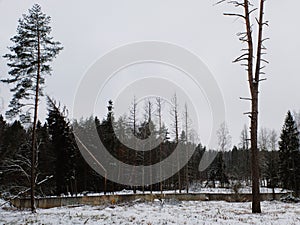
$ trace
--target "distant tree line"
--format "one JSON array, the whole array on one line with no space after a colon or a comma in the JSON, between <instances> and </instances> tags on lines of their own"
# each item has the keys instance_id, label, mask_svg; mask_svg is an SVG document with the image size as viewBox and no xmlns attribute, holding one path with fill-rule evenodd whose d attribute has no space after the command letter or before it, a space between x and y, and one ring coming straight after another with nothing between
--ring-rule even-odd
<instances>
[{"instance_id":1,"label":"distant tree line","mask_svg":"<svg viewBox=\"0 0 300 225\"><path fill-rule=\"evenodd\" d=\"M37 178L36 183L49 177L54 176L52 178L37 187L37 193L42 196L47 195L75 194L85 192L110 192L132 188L136 191L138 189L142 191L149 190L159 190L182 189L193 180L197 178L198 165L205 148L200 145L186 142L186 137L182 131L179 142L171 141L167 136L167 131L164 127L165 138L160 145L151 151L132 151L122 144L118 138L130 140L132 133L131 125L122 121L122 117L117 121L114 120L111 101L108 107L108 112L107 117L100 121L97 117L92 117L78 121L70 122L67 118L67 111L65 107L62 107L53 100L48 97L48 115L45 123L37 122ZM99 137L109 152L123 162L135 165L150 165L154 162L158 162L172 153L176 145L189 146L196 149L188 164L172 177L162 183L134 188L114 183L110 181L104 182L104 177L96 173L86 162L83 158L77 145L73 132L74 127L86 133L85 137L92 139L95 134L89 133L90 127L96 125ZM1 115L0 117L0 192L7 192L11 194L16 194L29 187L30 181L30 136L32 131L31 127L25 128L20 121L16 120L9 124ZM146 139L150 134L150 126L154 126L152 121L148 119L137 125L135 136L141 139ZM95 147L92 142L86 146L90 149ZM179 178L181 182L179 187Z\"/></svg>"},{"instance_id":2,"label":"distant tree line","mask_svg":"<svg viewBox=\"0 0 300 225\"><path fill-rule=\"evenodd\" d=\"M116 120L113 113L113 102L109 102L107 116L101 120L96 117L92 117L78 121L70 122L67 117L67 110L48 97L48 114L45 123L37 122L37 178L36 183L48 178L49 180L37 186L37 194L41 196L68 194L75 195L79 193L94 192L112 192L126 189L136 191L188 190L191 183L200 182L205 186L214 187L218 186L225 187L230 187L230 182L237 181L251 185L250 154L248 143L247 129L245 127L241 134L241 142L239 146L234 146L231 150L219 151L213 163L204 171L198 171L198 167L203 154L206 151L213 154L213 150L207 150L205 146L188 141L183 129L177 140L169 137L168 130L164 125L157 129L150 117L145 117L145 120L135 124L128 122L128 118L122 117ZM170 155L179 144L182 152L188 147L195 149L187 165L170 178L157 184L135 187L123 185L109 181L106 182L104 177L96 173L84 160L76 143L73 131L75 127L86 133L86 137L91 138L96 134L89 133L90 127L96 124L98 136L112 155L122 162L134 165L150 165L160 161ZM272 188L279 187L293 190L295 194L299 195L300 169L299 134L296 123L291 113L288 112L282 131L279 142L277 142L276 133L265 130L260 132L260 169L261 184ZM30 147L31 127L25 128L19 120L9 123L0 115L0 193L16 194L30 187ZM132 140L133 135L141 139L149 138L150 132L163 133L163 139L160 145L150 151L134 151L123 144ZM87 148L95 148L92 143Z\"/></svg>"}]
</instances>

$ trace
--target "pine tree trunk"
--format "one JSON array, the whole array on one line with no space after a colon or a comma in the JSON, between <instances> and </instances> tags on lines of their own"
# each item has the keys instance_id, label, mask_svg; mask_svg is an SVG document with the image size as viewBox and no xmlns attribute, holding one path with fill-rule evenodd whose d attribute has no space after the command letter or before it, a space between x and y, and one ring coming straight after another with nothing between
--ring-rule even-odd
<instances>
[{"instance_id":1,"label":"pine tree trunk","mask_svg":"<svg viewBox=\"0 0 300 225\"><path fill-rule=\"evenodd\" d=\"M252 104L251 125L251 151L252 161L251 159L252 165L252 212L255 213L261 213L260 201L259 184L259 171L258 156L257 139L258 109L258 85L254 85L253 87L252 98Z\"/></svg>"},{"instance_id":2,"label":"pine tree trunk","mask_svg":"<svg viewBox=\"0 0 300 225\"><path fill-rule=\"evenodd\" d=\"M33 127L32 131L31 148L32 152L31 165L31 210L33 213L36 212L35 205L35 189L36 169L36 130L37 118L38 110L39 92L40 72L40 35L38 30L38 37L37 43L38 47L37 60L37 77L36 82L35 97L34 114Z\"/></svg>"},{"instance_id":3,"label":"pine tree trunk","mask_svg":"<svg viewBox=\"0 0 300 225\"><path fill-rule=\"evenodd\" d=\"M253 72L253 57L254 59L253 53L254 49L253 48L253 43L251 25L249 9L249 2L246 0L244 0L245 17L247 38L249 55L248 56L248 64L247 66L249 87L250 89L252 99L251 100L251 128L251 161L252 183L252 213L260 213L261 211L260 205L259 186L259 178L258 157L257 140L258 108L258 87L259 71L258 69L255 73L258 71L258 75L254 81ZM258 57L256 62L260 63L260 53L258 52L259 59ZM261 34L261 32L258 33Z\"/></svg>"}]
</instances>

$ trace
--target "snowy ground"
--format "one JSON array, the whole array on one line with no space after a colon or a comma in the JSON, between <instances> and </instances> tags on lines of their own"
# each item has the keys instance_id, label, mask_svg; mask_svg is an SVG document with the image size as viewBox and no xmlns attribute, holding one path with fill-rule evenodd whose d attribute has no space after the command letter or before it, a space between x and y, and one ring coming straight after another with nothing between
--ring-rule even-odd
<instances>
[{"instance_id":1,"label":"snowy ground","mask_svg":"<svg viewBox=\"0 0 300 225\"><path fill-rule=\"evenodd\" d=\"M189 193L213 193L226 194L230 194L234 193L233 189L229 188L202 188L194 187L196 188L191 188L189 189ZM133 190L124 190L126 189L112 193L109 193L108 191L107 195L113 194L118 195L134 194ZM244 187L240 189L239 188L239 193L252 193L252 191L251 187ZM272 193L272 189L271 188L261 187L260 189L260 193ZM275 188L275 193L281 193L283 194L287 193L287 190L283 190L280 188ZM166 191L163 191L163 193L168 194L179 193L179 190L170 190ZM102 193L88 193L85 195L90 196L99 196L104 195L103 191ZM158 191L154 191L151 193L155 194L159 194L162 192ZM143 192L138 190L136 194L142 194ZM146 191L143 193L147 194L150 194L150 191ZM182 193L186 193L186 191L182 189ZM83 194L79 194L76 196L83 196Z\"/></svg>"},{"instance_id":2,"label":"snowy ground","mask_svg":"<svg viewBox=\"0 0 300 225\"><path fill-rule=\"evenodd\" d=\"M220 201L202 201L198 202L184 201L185 202L172 201L161 203L158 199L157 201L146 203L137 203L129 205L115 206L88 206L66 207L47 209L38 209L36 214L31 214L30 211L20 211L10 207L2 207L0 210L0 224L93 224L105 224L109 225L114 224L156 225L165 224L226 224L275 224L282 225L295 224L300 224L300 203L284 203L276 201L270 202L262 202L262 214L251 214L251 203L231 203Z\"/></svg>"}]
</instances>

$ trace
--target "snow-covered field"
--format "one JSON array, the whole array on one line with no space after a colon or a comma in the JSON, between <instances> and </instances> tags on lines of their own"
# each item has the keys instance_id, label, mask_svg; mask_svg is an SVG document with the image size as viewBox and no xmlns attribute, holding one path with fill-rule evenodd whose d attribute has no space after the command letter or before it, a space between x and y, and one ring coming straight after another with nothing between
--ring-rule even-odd
<instances>
[{"instance_id":1,"label":"snow-covered field","mask_svg":"<svg viewBox=\"0 0 300 225\"><path fill-rule=\"evenodd\" d=\"M233 189L229 188L201 188L195 187L197 188L191 188L189 189L189 193L213 193L226 194L230 194L234 193ZM127 190L123 189L125 190L115 192L113 193L108 192L107 195L119 195L134 194L133 190ZM239 189L239 193L251 193L252 191L251 187L244 187ZM261 187L260 189L260 193L272 193L272 189L271 188ZM275 188L275 193L280 193L284 194L288 192L287 191L280 188ZM179 190L170 190L166 191L163 191L164 194L170 194L179 193ZM100 193L86 193L87 196L100 196L105 194L102 192ZM158 191L154 191L151 193L155 194L159 194L162 192ZM143 192L138 190L137 190L136 194L143 194ZM148 191L145 191L144 194L149 194L152 192ZM186 193L186 191L182 189L182 193ZM76 196L83 196L83 194L79 194ZM47 196L50 197L52 196Z\"/></svg>"},{"instance_id":2,"label":"snow-covered field","mask_svg":"<svg viewBox=\"0 0 300 225\"><path fill-rule=\"evenodd\" d=\"M300 203L284 203L276 201L266 202L262 202L262 209L263 213L259 214L251 214L251 203L231 203L220 201L205 201L195 202L189 201L179 202L174 200L162 203L158 200L152 202L118 206L88 206L66 207L47 209L38 209L36 214L31 214L30 211L20 211L10 207L2 207L0 210L0 224L93 224L108 224L106 225L117 224L155 225L166 224L244 224L275 224L282 225L295 224L300 224Z\"/></svg>"}]
</instances>

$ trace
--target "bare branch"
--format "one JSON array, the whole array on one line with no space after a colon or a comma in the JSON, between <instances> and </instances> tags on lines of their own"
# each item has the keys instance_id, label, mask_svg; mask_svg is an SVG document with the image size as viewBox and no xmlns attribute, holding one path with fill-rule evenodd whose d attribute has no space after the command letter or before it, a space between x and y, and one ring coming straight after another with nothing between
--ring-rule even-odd
<instances>
[{"instance_id":1,"label":"bare branch","mask_svg":"<svg viewBox=\"0 0 300 225\"><path fill-rule=\"evenodd\" d=\"M263 42L271 39L269 38L265 38L260 41Z\"/></svg>"},{"instance_id":2,"label":"bare branch","mask_svg":"<svg viewBox=\"0 0 300 225\"><path fill-rule=\"evenodd\" d=\"M263 78L259 80L259 82L267 80L267 78Z\"/></svg>"},{"instance_id":3,"label":"bare branch","mask_svg":"<svg viewBox=\"0 0 300 225\"><path fill-rule=\"evenodd\" d=\"M256 8L252 9L249 13L249 15L257 10L259 8Z\"/></svg>"},{"instance_id":4,"label":"bare branch","mask_svg":"<svg viewBox=\"0 0 300 225\"><path fill-rule=\"evenodd\" d=\"M226 1L227 0L221 0L219 1L212 5L214 6L222 3Z\"/></svg>"},{"instance_id":5,"label":"bare branch","mask_svg":"<svg viewBox=\"0 0 300 225\"><path fill-rule=\"evenodd\" d=\"M263 59L260 60L263 62L269 64L269 62L267 60Z\"/></svg>"},{"instance_id":6,"label":"bare branch","mask_svg":"<svg viewBox=\"0 0 300 225\"><path fill-rule=\"evenodd\" d=\"M224 16L233 16L240 17L244 19L245 19L247 18L243 15L235 13L223 13Z\"/></svg>"},{"instance_id":7,"label":"bare branch","mask_svg":"<svg viewBox=\"0 0 300 225\"><path fill-rule=\"evenodd\" d=\"M246 53L242 55L237 58L233 61L234 63L245 60L248 60L249 55L249 53ZM247 56L248 56L248 57L244 57Z\"/></svg>"},{"instance_id":8,"label":"bare branch","mask_svg":"<svg viewBox=\"0 0 300 225\"><path fill-rule=\"evenodd\" d=\"M240 97L241 100L248 100L252 101L252 98Z\"/></svg>"},{"instance_id":9,"label":"bare branch","mask_svg":"<svg viewBox=\"0 0 300 225\"><path fill-rule=\"evenodd\" d=\"M244 7L244 3L243 2L235 1L228 1L229 4L232 4L236 7Z\"/></svg>"}]
</instances>

